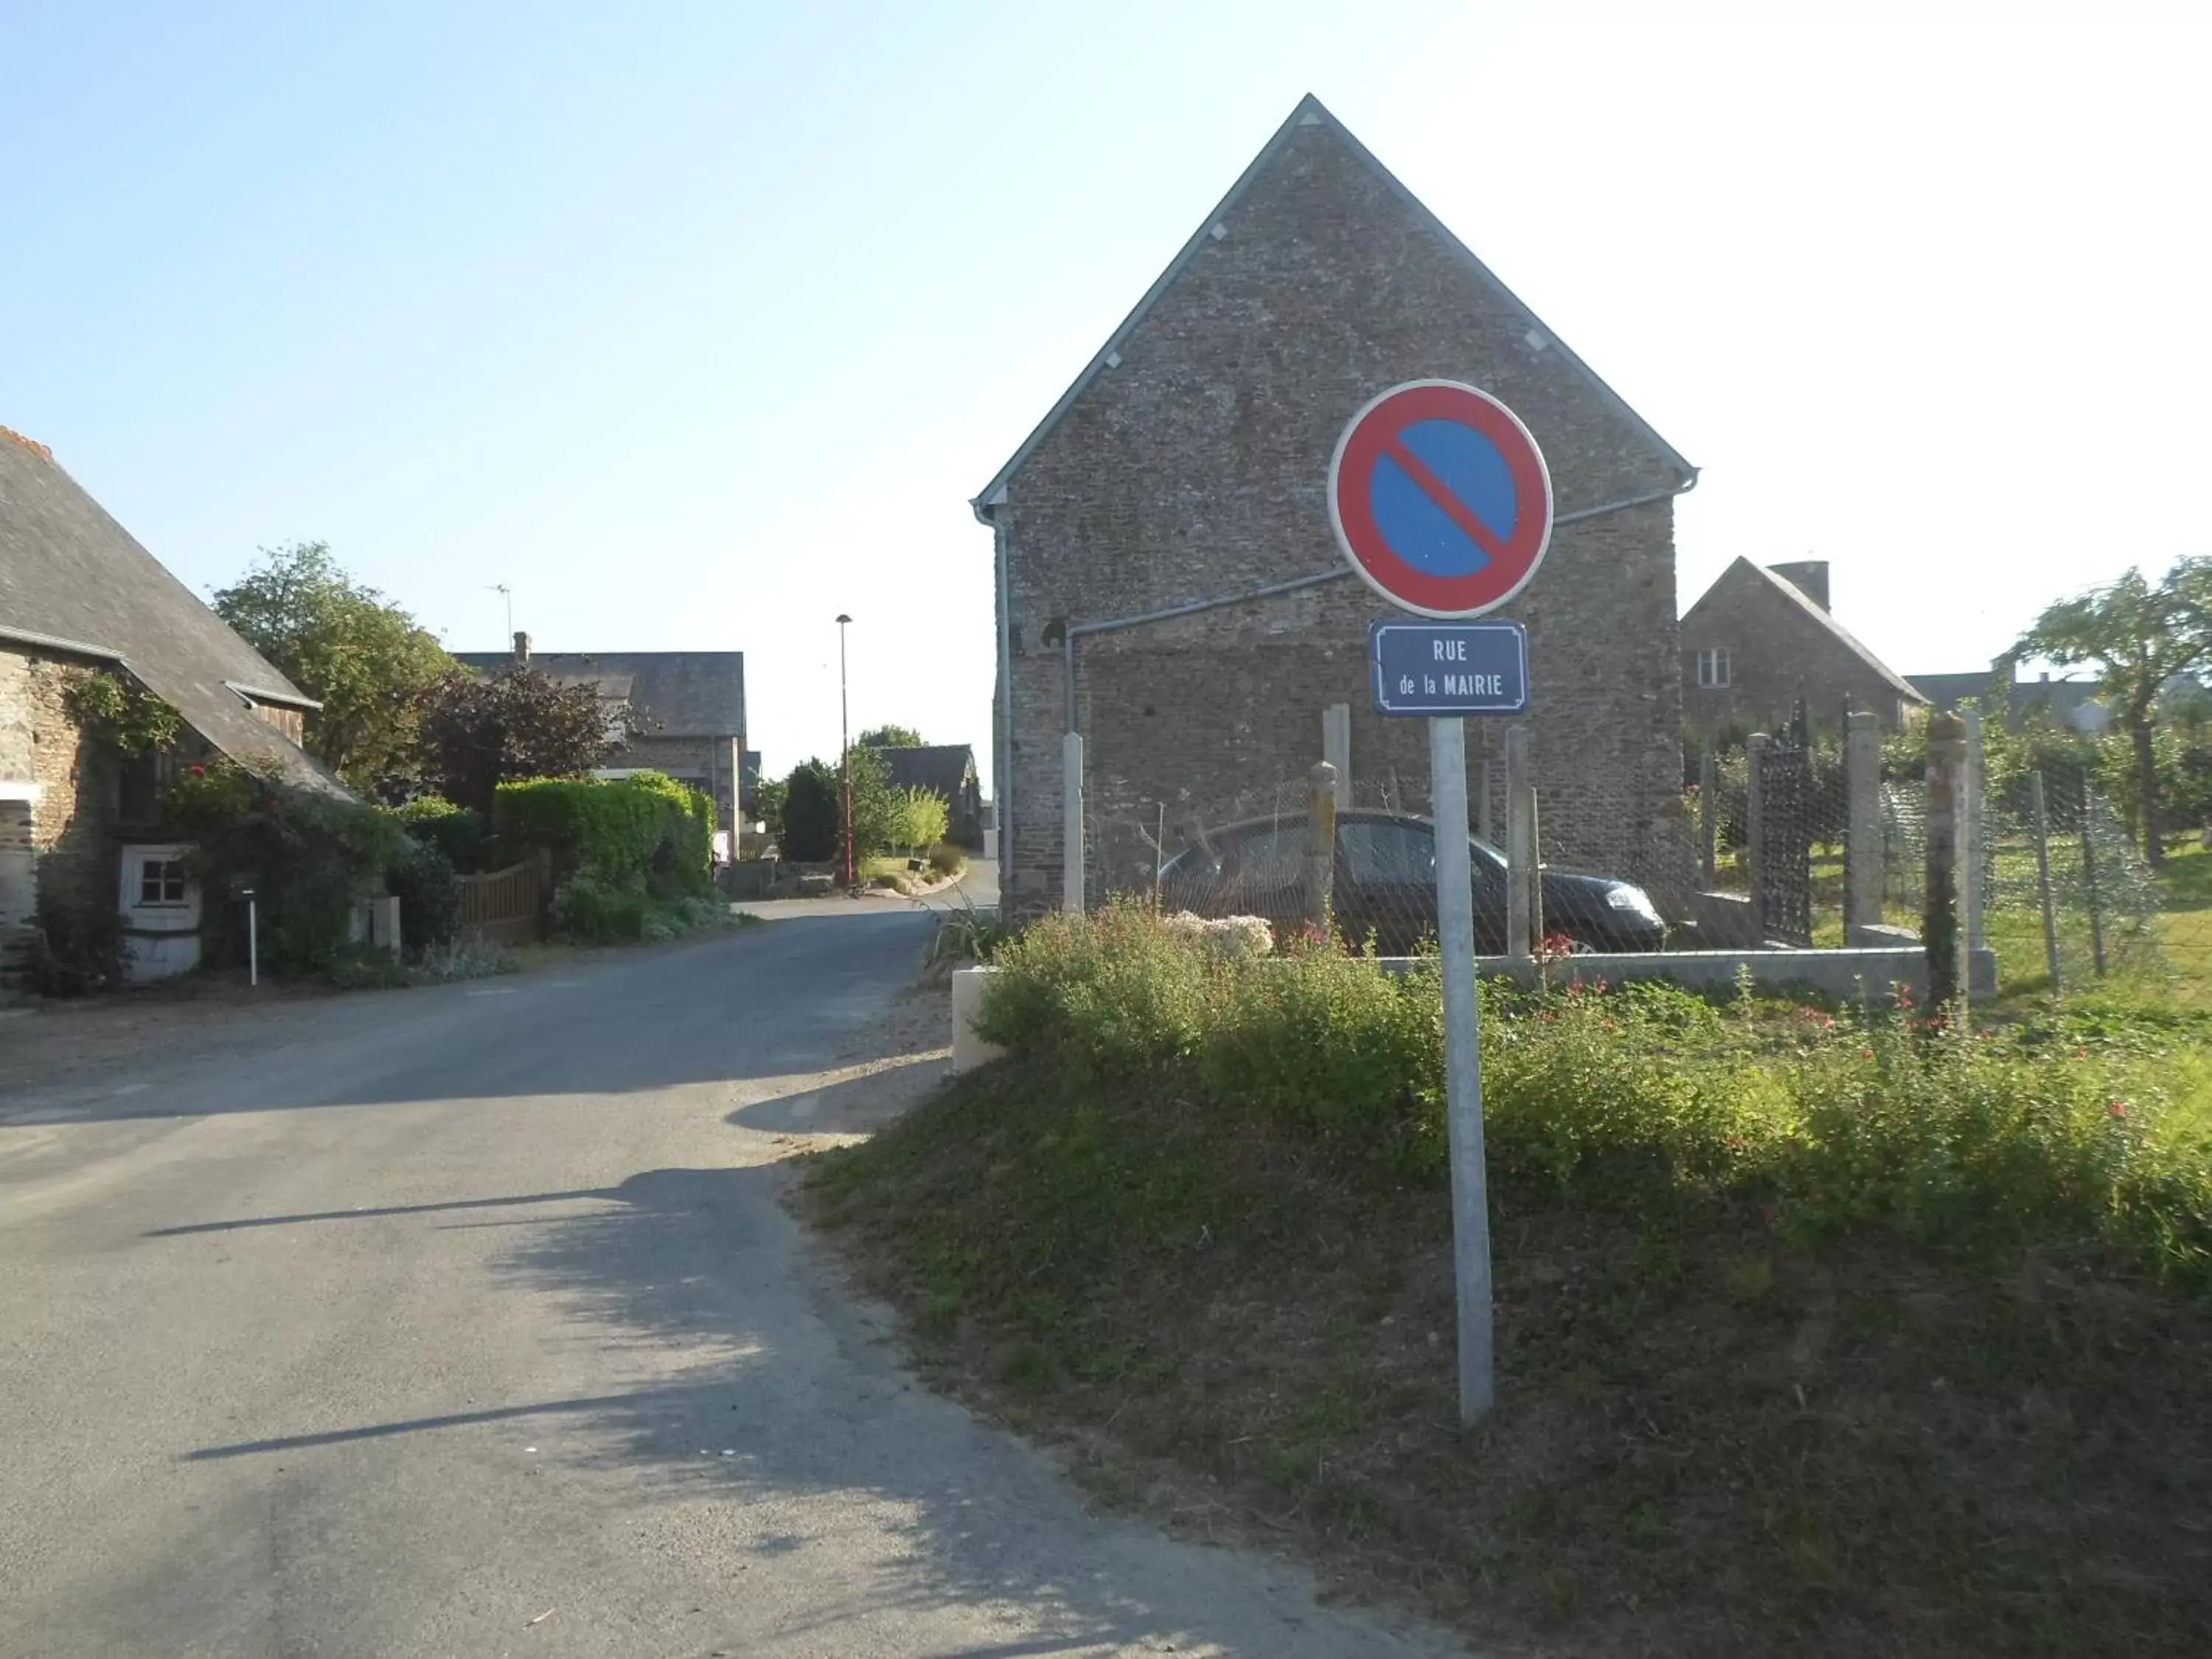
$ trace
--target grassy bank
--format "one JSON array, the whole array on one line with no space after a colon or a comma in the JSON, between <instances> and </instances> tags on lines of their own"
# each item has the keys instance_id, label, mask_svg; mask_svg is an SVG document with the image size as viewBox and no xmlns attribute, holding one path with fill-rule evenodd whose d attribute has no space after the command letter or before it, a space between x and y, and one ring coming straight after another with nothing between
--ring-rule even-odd
<instances>
[{"instance_id":1,"label":"grassy bank","mask_svg":"<svg viewBox=\"0 0 2212 1659\"><path fill-rule=\"evenodd\" d=\"M816 1166L809 1200L869 1281L898 1304L934 1374L1023 1427L1060 1440L1097 1490L1202 1532L1292 1547L1348 1591L1402 1595L1500 1644L1595 1652L2108 1654L2200 1650L2212 1637L2212 1430L2202 1410L2212 1344L2205 1251L2212 1175L2202 1058L2186 1031L2104 1018L2027 1020L1987 1038L1750 1003L1719 1008L1666 992L1492 1000L1486 1028L1500 1368L1499 1409L1471 1435L1457 1429L1433 981L1388 979L1356 960L1239 958L1124 915L1036 930L1012 947L988 1019L1017 1057L955 1084L898 1127Z\"/></svg>"}]
</instances>

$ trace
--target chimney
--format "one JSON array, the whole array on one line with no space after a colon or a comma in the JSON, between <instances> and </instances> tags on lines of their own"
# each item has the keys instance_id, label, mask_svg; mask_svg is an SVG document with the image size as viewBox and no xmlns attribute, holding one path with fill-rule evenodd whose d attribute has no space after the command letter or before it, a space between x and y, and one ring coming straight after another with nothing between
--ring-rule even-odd
<instances>
[{"instance_id":1,"label":"chimney","mask_svg":"<svg viewBox=\"0 0 2212 1659\"><path fill-rule=\"evenodd\" d=\"M517 630L513 636L513 651L514 665L526 668L530 665L532 650L530 635L526 631Z\"/></svg>"},{"instance_id":2,"label":"chimney","mask_svg":"<svg viewBox=\"0 0 2212 1659\"><path fill-rule=\"evenodd\" d=\"M1770 571L1791 584L1825 612L1830 610L1829 563L1824 560L1808 560L1769 566Z\"/></svg>"}]
</instances>

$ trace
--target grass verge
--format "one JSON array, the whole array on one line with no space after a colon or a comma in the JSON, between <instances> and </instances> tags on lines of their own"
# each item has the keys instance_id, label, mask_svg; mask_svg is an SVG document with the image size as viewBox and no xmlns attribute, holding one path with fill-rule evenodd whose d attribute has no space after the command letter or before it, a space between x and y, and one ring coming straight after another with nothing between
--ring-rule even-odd
<instances>
[{"instance_id":1,"label":"grass verge","mask_svg":"<svg viewBox=\"0 0 2212 1659\"><path fill-rule=\"evenodd\" d=\"M2092 1011L1972 1042L1798 1009L1716 1009L1655 994L1496 1001L1486 1010L1500 1404L1474 1432L1456 1426L1448 1203L1434 1126L1432 1019L1419 981L1387 985L1357 961L1212 961L1124 916L1029 933L1000 952L1010 989L992 1000L1016 1057L954 1083L889 1131L812 1165L805 1202L871 1286L898 1307L930 1375L1016 1426L1059 1443L1095 1492L1211 1536L1291 1547L1340 1592L1408 1600L1504 1651L1708 1655L2114 1655L2212 1650L2212 1425L2203 1408L2212 1338L2203 1270L2203 1065L2194 1031Z\"/></svg>"}]
</instances>

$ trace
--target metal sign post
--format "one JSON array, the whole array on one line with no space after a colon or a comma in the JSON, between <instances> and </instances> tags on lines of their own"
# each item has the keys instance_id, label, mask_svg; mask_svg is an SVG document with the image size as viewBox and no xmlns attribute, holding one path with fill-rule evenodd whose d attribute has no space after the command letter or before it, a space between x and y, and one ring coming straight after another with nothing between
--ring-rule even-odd
<instances>
[{"instance_id":1,"label":"metal sign post","mask_svg":"<svg viewBox=\"0 0 2212 1659\"><path fill-rule=\"evenodd\" d=\"M1547 548L1553 509L1548 471L1533 437L1508 408L1485 392L1458 383L1425 380L1386 390L1352 418L1333 456L1328 491L1332 522L1348 562L1370 586L1402 610L1435 618L1473 618L1507 603L1528 584ZM1451 621L1427 623L1376 622L1370 629L1370 669L1376 711L1386 716L1428 717L1445 1048L1446 1110L1453 1212L1461 1421L1469 1426L1490 1412L1495 1399L1492 1302L1465 744L1465 716L1526 714L1531 702L1526 636L1518 623Z\"/></svg>"}]
</instances>

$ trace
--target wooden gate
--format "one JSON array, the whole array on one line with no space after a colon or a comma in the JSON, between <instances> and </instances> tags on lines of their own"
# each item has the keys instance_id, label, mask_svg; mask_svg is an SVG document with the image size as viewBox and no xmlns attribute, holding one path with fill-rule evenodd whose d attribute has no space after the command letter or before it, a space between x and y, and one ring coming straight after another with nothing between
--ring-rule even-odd
<instances>
[{"instance_id":1,"label":"wooden gate","mask_svg":"<svg viewBox=\"0 0 2212 1659\"><path fill-rule=\"evenodd\" d=\"M550 893L545 860L539 859L483 874L460 876L457 879L460 901L460 938L470 943L516 944L541 938Z\"/></svg>"}]
</instances>

